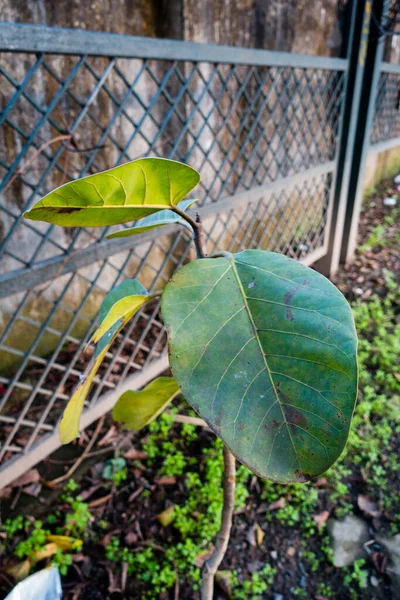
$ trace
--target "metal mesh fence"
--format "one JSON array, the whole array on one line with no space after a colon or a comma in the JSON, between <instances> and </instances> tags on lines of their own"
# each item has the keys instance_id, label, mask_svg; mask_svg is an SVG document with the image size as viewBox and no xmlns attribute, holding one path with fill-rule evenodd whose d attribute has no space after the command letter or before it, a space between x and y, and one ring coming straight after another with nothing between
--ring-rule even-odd
<instances>
[{"instance_id":1,"label":"metal mesh fence","mask_svg":"<svg viewBox=\"0 0 400 600\"><path fill-rule=\"evenodd\" d=\"M397 138L400 138L400 69L394 65L384 64L380 73L375 103L375 108L371 136L371 143L376 144Z\"/></svg>"},{"instance_id":2,"label":"metal mesh fence","mask_svg":"<svg viewBox=\"0 0 400 600\"><path fill-rule=\"evenodd\" d=\"M0 273L4 274L0 303L0 460L5 464L34 450L39 440L53 432L62 411L93 350L87 344L94 329L101 300L114 285L125 278L136 277L149 289L160 289L178 267L189 259L193 250L187 233L178 229L135 238L121 245L105 242L105 229L66 229L23 220L22 214L32 203L61 183L143 156L163 156L186 162L201 172L202 182L196 190L210 254L216 248L235 252L245 248L261 248L282 252L309 263L325 253L345 77L339 61L327 58L324 66L310 58L306 66L293 55L290 66L280 60L256 64L140 58L133 52L129 58L5 52L0 61L1 114L0 121L1 225ZM152 360L162 354L166 340L157 302L139 313L119 335L95 380L88 405L89 411L107 390L111 390L134 373L145 370Z\"/></svg>"}]
</instances>

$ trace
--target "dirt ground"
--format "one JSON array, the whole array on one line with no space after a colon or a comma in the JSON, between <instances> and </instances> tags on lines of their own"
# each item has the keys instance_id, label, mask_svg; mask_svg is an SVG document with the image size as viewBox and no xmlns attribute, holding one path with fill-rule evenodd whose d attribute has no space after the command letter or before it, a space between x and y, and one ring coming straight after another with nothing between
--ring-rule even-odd
<instances>
[{"instance_id":1,"label":"dirt ground","mask_svg":"<svg viewBox=\"0 0 400 600\"><path fill-rule=\"evenodd\" d=\"M281 486L257 479L244 467L239 467L236 511L230 543L218 580L217 593L219 598L283 600L294 598L351 600L358 599L394 600L398 598L392 558L379 536L392 539L399 531L400 511L398 453L400 447L398 333L399 329L400 235L399 208L384 206L384 197L400 195L391 183L385 183L365 200L359 230L359 249L353 262L343 267L334 282L353 305L360 339L360 395L347 451L326 475L311 483ZM130 599L199 599L200 568L216 534L221 506L221 446L209 430L176 420L176 414L194 415L180 399L172 411L138 434L126 433L113 424L109 416L86 431L79 441L58 451L30 472L20 485L3 491L1 505L0 596L4 598L14 584L12 567L28 560L32 571L54 561L61 567L65 600ZM332 544L327 525L331 519L339 520L352 515L364 522L370 544L347 568L334 567ZM76 546L41 559L40 550L48 545L48 534L67 535L81 541ZM76 464L92 437L96 436L84 462ZM54 479L66 475L65 480L54 484Z\"/></svg>"}]
</instances>

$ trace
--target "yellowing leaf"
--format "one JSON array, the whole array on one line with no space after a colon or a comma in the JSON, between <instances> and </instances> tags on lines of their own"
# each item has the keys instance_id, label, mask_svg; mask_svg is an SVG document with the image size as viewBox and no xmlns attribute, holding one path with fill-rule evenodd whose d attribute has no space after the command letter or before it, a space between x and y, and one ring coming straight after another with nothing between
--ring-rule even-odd
<instances>
[{"instance_id":1,"label":"yellowing leaf","mask_svg":"<svg viewBox=\"0 0 400 600\"><path fill-rule=\"evenodd\" d=\"M175 509L174 505L172 505L157 515L157 519L162 526L166 527L171 524L175 517Z\"/></svg>"},{"instance_id":2,"label":"yellowing leaf","mask_svg":"<svg viewBox=\"0 0 400 600\"><path fill-rule=\"evenodd\" d=\"M91 361L80 384L78 386L73 395L69 401L65 410L59 426L60 440L63 445L69 443L79 435L79 427L80 419L84 404L85 399L89 391L92 382L104 357L105 356L112 341L109 342L98 355L96 359Z\"/></svg>"},{"instance_id":3,"label":"yellowing leaf","mask_svg":"<svg viewBox=\"0 0 400 600\"><path fill-rule=\"evenodd\" d=\"M258 523L255 523L255 531L256 541L258 546L261 546L265 535L264 531L263 531Z\"/></svg>"},{"instance_id":4,"label":"yellowing leaf","mask_svg":"<svg viewBox=\"0 0 400 600\"><path fill-rule=\"evenodd\" d=\"M160 158L145 158L124 164L115 168L68 183L54 190L34 205L24 216L29 219L44 221L64 226L103 226L119 224L142 218L155 212L175 206L199 183L200 177L196 171L187 165L171 160Z\"/></svg>"},{"instance_id":5,"label":"yellowing leaf","mask_svg":"<svg viewBox=\"0 0 400 600\"><path fill-rule=\"evenodd\" d=\"M66 444L70 442L78 436L80 419L85 400L88 394L93 380L108 350L119 332L140 307L157 295L146 295L146 291L137 280L125 280L113 289L104 299L100 309L100 317L102 322L92 339L96 346L94 354L80 382L66 408L59 427L61 443Z\"/></svg>"},{"instance_id":6,"label":"yellowing leaf","mask_svg":"<svg viewBox=\"0 0 400 600\"><path fill-rule=\"evenodd\" d=\"M38 562L56 554L58 547L55 543L48 543L41 549L34 554L34 560Z\"/></svg>"},{"instance_id":7,"label":"yellowing leaf","mask_svg":"<svg viewBox=\"0 0 400 600\"><path fill-rule=\"evenodd\" d=\"M129 296L121 299L113 305L111 309L93 336L92 341L97 344L101 337L121 319L123 320L123 327L141 307L153 297L145 296Z\"/></svg>"},{"instance_id":8,"label":"yellowing leaf","mask_svg":"<svg viewBox=\"0 0 400 600\"><path fill-rule=\"evenodd\" d=\"M82 540L68 536L60 535L49 535L46 537L46 541L53 543L57 546L60 550L69 552L78 549L82 546Z\"/></svg>"},{"instance_id":9,"label":"yellowing leaf","mask_svg":"<svg viewBox=\"0 0 400 600\"><path fill-rule=\"evenodd\" d=\"M143 390L137 391L127 391L120 397L113 409L113 418L117 421L121 421L129 429L136 431L142 428L156 418L164 409L180 392L179 386L174 378L166 377L159 377L146 386Z\"/></svg>"},{"instance_id":10,"label":"yellowing leaf","mask_svg":"<svg viewBox=\"0 0 400 600\"><path fill-rule=\"evenodd\" d=\"M13 578L15 582L19 582L26 578L29 574L31 569L31 560L27 559L19 563L8 568L7 568L6 572Z\"/></svg>"}]
</instances>

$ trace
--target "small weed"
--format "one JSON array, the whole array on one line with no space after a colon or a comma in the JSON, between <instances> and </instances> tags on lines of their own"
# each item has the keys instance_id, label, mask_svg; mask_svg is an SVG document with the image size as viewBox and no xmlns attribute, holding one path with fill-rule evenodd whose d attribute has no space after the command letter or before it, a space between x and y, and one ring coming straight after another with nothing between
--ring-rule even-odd
<instances>
[{"instance_id":1,"label":"small weed","mask_svg":"<svg viewBox=\"0 0 400 600\"><path fill-rule=\"evenodd\" d=\"M232 589L232 600L257 600L263 597L273 583L277 570L267 563L261 570L252 574L251 579L245 579L244 581L240 582L236 572L233 574Z\"/></svg>"}]
</instances>

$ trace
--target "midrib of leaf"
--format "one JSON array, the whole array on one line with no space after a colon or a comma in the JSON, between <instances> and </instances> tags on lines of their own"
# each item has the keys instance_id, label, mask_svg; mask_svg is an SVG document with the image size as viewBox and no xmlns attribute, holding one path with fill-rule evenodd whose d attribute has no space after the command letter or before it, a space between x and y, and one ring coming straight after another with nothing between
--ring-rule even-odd
<instances>
[{"instance_id":1,"label":"midrib of leaf","mask_svg":"<svg viewBox=\"0 0 400 600\"><path fill-rule=\"evenodd\" d=\"M43 208L57 210L61 208L78 208L83 210L94 209L99 209L103 208L110 209L119 209L126 208L124 209L147 208L152 208L162 210L168 210L168 205L148 204L139 204L125 205L127 204L113 205L105 204L104 206L96 205L88 205L86 206L69 204L68 206L42 206L38 208L42 209ZM64 201L66 199L63 197Z\"/></svg>"},{"instance_id":2,"label":"midrib of leaf","mask_svg":"<svg viewBox=\"0 0 400 600\"><path fill-rule=\"evenodd\" d=\"M245 307L247 313L253 330L254 336L257 341L265 366L267 372L278 404L280 408L283 420L285 425L294 450L295 456L300 456L295 446L282 404L276 389L274 381L258 334L258 330L255 324L248 304L247 299L243 286L236 268L234 258L230 257L228 259L231 265L232 270L235 276ZM273 444L271 447L271 455L273 448ZM279 430L275 433L277 434Z\"/></svg>"}]
</instances>

